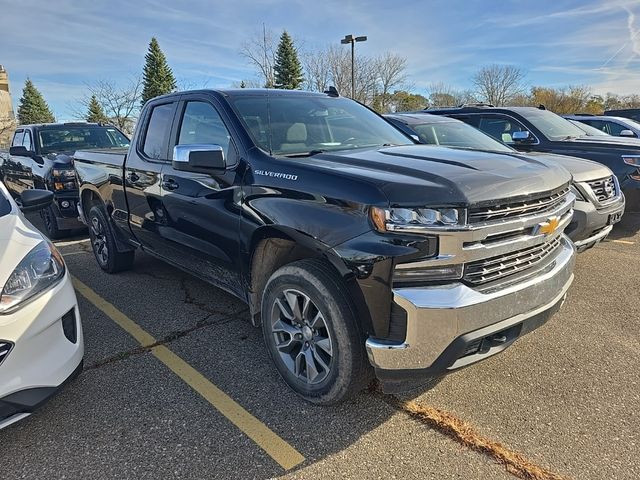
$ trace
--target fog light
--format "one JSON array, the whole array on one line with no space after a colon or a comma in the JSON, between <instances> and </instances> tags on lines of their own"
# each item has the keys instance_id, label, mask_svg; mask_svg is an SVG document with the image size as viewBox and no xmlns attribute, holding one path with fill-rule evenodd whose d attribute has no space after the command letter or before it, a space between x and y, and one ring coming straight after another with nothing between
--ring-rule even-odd
<instances>
[{"instance_id":1,"label":"fog light","mask_svg":"<svg viewBox=\"0 0 640 480\"><path fill-rule=\"evenodd\" d=\"M65 209L70 207L70 202L65 200L66 201L61 201L60 205L61 205L62 208L66 208Z\"/></svg>"},{"instance_id":2,"label":"fog light","mask_svg":"<svg viewBox=\"0 0 640 480\"><path fill-rule=\"evenodd\" d=\"M410 263L406 264L399 264L395 269L393 275L393 283L409 283L443 281L459 280L462 276L462 264L423 268L415 267L411 268Z\"/></svg>"},{"instance_id":3,"label":"fog light","mask_svg":"<svg viewBox=\"0 0 640 480\"><path fill-rule=\"evenodd\" d=\"M75 344L78 340L78 335L76 318L75 313L75 309L72 309L64 315L61 320L62 324L63 332L66 338L71 342Z\"/></svg>"}]
</instances>

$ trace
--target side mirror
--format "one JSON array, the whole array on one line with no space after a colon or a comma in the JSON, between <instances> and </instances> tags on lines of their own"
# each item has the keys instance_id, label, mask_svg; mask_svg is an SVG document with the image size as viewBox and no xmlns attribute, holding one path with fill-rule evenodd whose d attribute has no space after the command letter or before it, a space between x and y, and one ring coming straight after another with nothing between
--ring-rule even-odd
<instances>
[{"instance_id":1,"label":"side mirror","mask_svg":"<svg viewBox=\"0 0 640 480\"><path fill-rule=\"evenodd\" d=\"M512 139L514 143L519 144L524 144L533 143L534 139L530 132L528 131L516 131L511 134Z\"/></svg>"},{"instance_id":2,"label":"side mirror","mask_svg":"<svg viewBox=\"0 0 640 480\"><path fill-rule=\"evenodd\" d=\"M636 138L637 136L633 131L628 129L623 129L625 130L620 131L619 136L624 137L631 137Z\"/></svg>"},{"instance_id":3,"label":"side mirror","mask_svg":"<svg viewBox=\"0 0 640 480\"><path fill-rule=\"evenodd\" d=\"M202 173L222 173L226 168L226 162L224 156L224 151L220 145L210 144L194 144L192 145L177 145L174 147L172 165L175 170Z\"/></svg>"},{"instance_id":4,"label":"side mirror","mask_svg":"<svg viewBox=\"0 0 640 480\"><path fill-rule=\"evenodd\" d=\"M9 150L9 155L12 156L17 156L30 157L34 156L34 152L27 150L26 147L22 146L12 146Z\"/></svg>"},{"instance_id":5,"label":"side mirror","mask_svg":"<svg viewBox=\"0 0 640 480\"><path fill-rule=\"evenodd\" d=\"M20 197L21 201L20 209L24 212L32 212L42 210L48 207L53 202L54 196L53 192L45 190L34 189L23 190Z\"/></svg>"}]
</instances>

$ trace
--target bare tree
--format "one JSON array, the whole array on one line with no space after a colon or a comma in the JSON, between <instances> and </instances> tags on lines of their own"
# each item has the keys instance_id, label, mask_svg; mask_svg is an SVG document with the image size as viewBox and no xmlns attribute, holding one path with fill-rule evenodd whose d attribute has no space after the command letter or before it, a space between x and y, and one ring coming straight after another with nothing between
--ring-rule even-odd
<instances>
[{"instance_id":1,"label":"bare tree","mask_svg":"<svg viewBox=\"0 0 640 480\"><path fill-rule=\"evenodd\" d=\"M477 101L472 91L466 90L460 90L448 84L441 82L433 83L427 88L429 94L429 102L431 107L440 107L457 106L469 103L473 103Z\"/></svg>"},{"instance_id":2,"label":"bare tree","mask_svg":"<svg viewBox=\"0 0 640 480\"><path fill-rule=\"evenodd\" d=\"M523 81L525 76L524 72L518 67L511 65L499 65L495 64L483 67L475 74L472 81L480 98L496 106L503 106L509 103L510 100L517 95L523 93L525 89Z\"/></svg>"},{"instance_id":3,"label":"bare tree","mask_svg":"<svg viewBox=\"0 0 640 480\"><path fill-rule=\"evenodd\" d=\"M131 134L133 130L139 109L142 87L142 83L140 77L134 77L124 87L120 87L110 80L99 80L93 83L87 85L88 92L79 102L79 106L74 109L74 116L84 119L91 97L94 95L102 107L106 115L113 124L126 133Z\"/></svg>"},{"instance_id":4,"label":"bare tree","mask_svg":"<svg viewBox=\"0 0 640 480\"><path fill-rule=\"evenodd\" d=\"M16 127L16 121L11 117L7 116L0 119L0 147L6 147L10 142L11 135Z\"/></svg>"},{"instance_id":5,"label":"bare tree","mask_svg":"<svg viewBox=\"0 0 640 480\"><path fill-rule=\"evenodd\" d=\"M274 71L275 55L278 39L272 30L266 28L263 23L262 32L256 34L242 44L240 54L259 70L261 76L264 80L263 87L272 88L275 84L275 76Z\"/></svg>"},{"instance_id":6,"label":"bare tree","mask_svg":"<svg viewBox=\"0 0 640 480\"><path fill-rule=\"evenodd\" d=\"M389 104L392 92L401 88L407 79L406 70L407 59L399 55L389 52L385 52L374 60L374 66L378 77L379 87L377 94L380 96L380 107L383 112L389 111Z\"/></svg>"},{"instance_id":7,"label":"bare tree","mask_svg":"<svg viewBox=\"0 0 640 480\"><path fill-rule=\"evenodd\" d=\"M302 61L305 72L305 88L308 90L321 92L326 91L330 85L332 80L331 71L330 60L323 51L307 51L302 53Z\"/></svg>"}]
</instances>

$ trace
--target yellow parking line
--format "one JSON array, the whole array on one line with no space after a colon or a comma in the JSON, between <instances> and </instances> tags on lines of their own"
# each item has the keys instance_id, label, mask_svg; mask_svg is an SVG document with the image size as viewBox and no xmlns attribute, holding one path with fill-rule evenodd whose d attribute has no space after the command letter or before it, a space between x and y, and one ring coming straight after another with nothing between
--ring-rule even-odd
<instances>
[{"instance_id":1,"label":"yellow parking line","mask_svg":"<svg viewBox=\"0 0 640 480\"><path fill-rule=\"evenodd\" d=\"M152 354L157 358L251 439L282 467L287 470L301 464L305 459L300 453L211 382L199 372L164 345L159 345L151 348ZM95 292L89 287L75 277L72 277L75 288L83 296L139 342L143 347L156 343L156 339L114 306Z\"/></svg>"},{"instance_id":2,"label":"yellow parking line","mask_svg":"<svg viewBox=\"0 0 640 480\"><path fill-rule=\"evenodd\" d=\"M632 241L618 240L611 240L612 242L617 243L629 245L633 245L636 243Z\"/></svg>"}]
</instances>

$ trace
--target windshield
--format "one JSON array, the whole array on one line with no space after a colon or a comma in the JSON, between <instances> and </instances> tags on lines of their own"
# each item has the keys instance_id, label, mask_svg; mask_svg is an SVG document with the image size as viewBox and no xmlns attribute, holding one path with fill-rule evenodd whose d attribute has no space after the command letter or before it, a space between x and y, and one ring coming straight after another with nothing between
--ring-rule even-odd
<instances>
[{"instance_id":1,"label":"windshield","mask_svg":"<svg viewBox=\"0 0 640 480\"><path fill-rule=\"evenodd\" d=\"M569 121L580 129L584 131L588 136L611 136L603 131L599 129L583 123L579 121L575 120L569 119Z\"/></svg>"},{"instance_id":2,"label":"windshield","mask_svg":"<svg viewBox=\"0 0 640 480\"><path fill-rule=\"evenodd\" d=\"M471 126L465 123L458 121L442 122L420 124L411 126L418 136L421 142L427 144L482 150L512 153L513 149L501 143Z\"/></svg>"},{"instance_id":3,"label":"windshield","mask_svg":"<svg viewBox=\"0 0 640 480\"><path fill-rule=\"evenodd\" d=\"M230 101L238 112L255 143L261 148L275 155L288 156L307 156L327 151L347 150L364 147L413 144L412 140L362 105L349 99L311 95L279 96L245 96L231 97Z\"/></svg>"},{"instance_id":4,"label":"windshield","mask_svg":"<svg viewBox=\"0 0 640 480\"><path fill-rule=\"evenodd\" d=\"M129 139L126 137L114 127L90 126L59 126L61 127L43 129L39 131L40 147L40 153L43 154L74 151L79 149L102 148L125 148L129 146Z\"/></svg>"},{"instance_id":5,"label":"windshield","mask_svg":"<svg viewBox=\"0 0 640 480\"><path fill-rule=\"evenodd\" d=\"M557 140L584 136L584 131L579 128L564 118L556 114L546 110L532 109L530 110L526 109L518 112L529 121L544 135L551 140Z\"/></svg>"}]
</instances>

